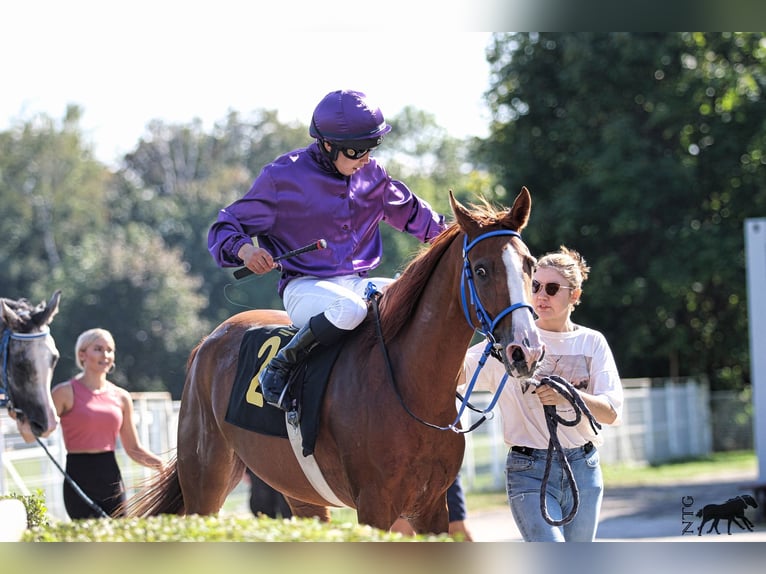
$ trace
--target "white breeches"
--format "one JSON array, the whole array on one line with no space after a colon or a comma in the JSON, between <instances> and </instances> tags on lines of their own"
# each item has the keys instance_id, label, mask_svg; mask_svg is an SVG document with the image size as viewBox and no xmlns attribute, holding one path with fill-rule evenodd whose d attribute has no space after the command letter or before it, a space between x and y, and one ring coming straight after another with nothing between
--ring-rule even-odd
<instances>
[{"instance_id":1,"label":"white breeches","mask_svg":"<svg viewBox=\"0 0 766 574\"><path fill-rule=\"evenodd\" d=\"M291 280L284 290L283 297L285 308L292 322L298 327L308 324L310 318L323 312L328 320L339 329L352 330L362 322L367 314L367 303L364 296L368 283L372 282L381 293L395 279L378 277L368 277L364 278L354 275L328 278L319 278L311 276L304 276Z\"/></svg>"}]
</instances>

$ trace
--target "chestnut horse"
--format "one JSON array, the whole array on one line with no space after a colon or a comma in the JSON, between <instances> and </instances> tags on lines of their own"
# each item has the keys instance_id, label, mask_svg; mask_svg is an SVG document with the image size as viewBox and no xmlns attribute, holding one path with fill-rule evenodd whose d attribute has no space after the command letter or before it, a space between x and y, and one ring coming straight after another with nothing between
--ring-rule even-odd
<instances>
[{"instance_id":1,"label":"chestnut horse","mask_svg":"<svg viewBox=\"0 0 766 574\"><path fill-rule=\"evenodd\" d=\"M26 440L47 436L57 427L57 419L50 391L53 372L59 356L54 340L49 331L49 325L58 310L61 292L56 290L47 304L43 302L36 306L31 305L27 299L14 300L0 297L0 327L2 334L0 341L0 405L7 406L11 417L16 419L19 430Z\"/></svg>"},{"instance_id":2,"label":"chestnut horse","mask_svg":"<svg viewBox=\"0 0 766 574\"><path fill-rule=\"evenodd\" d=\"M449 530L445 493L461 466L465 440L460 432L443 432L456 419L455 384L476 327L467 320L485 324L512 377L526 377L533 371L543 352L529 303L531 275L535 262L518 233L527 224L531 207L530 193L524 187L510 210L495 211L486 203L468 210L449 195L456 221L406 267L380 300L379 321L373 312L345 341L328 379L314 455L323 477L339 502L356 510L359 523L387 530L399 516L407 517L417 533L441 533ZM218 512L230 491L240 482L245 466L285 495L296 517L316 516L329 521L329 503L315 489L304 474L288 439L258 434L224 422L236 371L239 347L245 331L259 325L290 324L287 314L279 311L255 310L240 313L222 323L191 352L179 415L177 457L166 469L127 502L128 515L143 516L164 513L210 514Z\"/></svg>"}]
</instances>

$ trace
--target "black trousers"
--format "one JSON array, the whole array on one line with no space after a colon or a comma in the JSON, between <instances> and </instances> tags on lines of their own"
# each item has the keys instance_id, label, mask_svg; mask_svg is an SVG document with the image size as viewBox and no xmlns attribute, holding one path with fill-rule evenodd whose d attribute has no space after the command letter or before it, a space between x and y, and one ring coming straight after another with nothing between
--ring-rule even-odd
<instances>
[{"instance_id":1,"label":"black trousers","mask_svg":"<svg viewBox=\"0 0 766 574\"><path fill-rule=\"evenodd\" d=\"M114 516L118 509L119 505L125 501L125 492L121 474L115 455L113 451L98 453L68 453L66 461L66 472L86 495L108 515ZM63 487L64 502L67 513L71 519L98 518L99 514L87 504L65 479Z\"/></svg>"}]
</instances>

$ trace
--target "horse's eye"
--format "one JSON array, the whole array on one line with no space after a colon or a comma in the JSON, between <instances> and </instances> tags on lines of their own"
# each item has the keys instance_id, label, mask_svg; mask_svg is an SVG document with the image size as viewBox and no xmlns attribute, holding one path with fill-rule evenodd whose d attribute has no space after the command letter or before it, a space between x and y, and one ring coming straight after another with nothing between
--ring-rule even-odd
<instances>
[{"instance_id":1,"label":"horse's eye","mask_svg":"<svg viewBox=\"0 0 766 574\"><path fill-rule=\"evenodd\" d=\"M486 268L480 265L477 265L474 269L474 274L478 277L479 277L483 278L487 276L487 272Z\"/></svg>"}]
</instances>

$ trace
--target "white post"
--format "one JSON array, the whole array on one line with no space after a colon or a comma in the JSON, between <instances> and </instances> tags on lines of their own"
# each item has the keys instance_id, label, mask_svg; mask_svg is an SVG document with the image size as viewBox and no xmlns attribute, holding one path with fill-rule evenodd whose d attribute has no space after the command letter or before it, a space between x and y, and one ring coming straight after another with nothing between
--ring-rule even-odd
<instances>
[{"instance_id":1,"label":"white post","mask_svg":"<svg viewBox=\"0 0 766 574\"><path fill-rule=\"evenodd\" d=\"M745 220L745 234L748 301L748 317L750 336L751 377L753 393L754 440L759 472L759 482L766 482L766 218Z\"/></svg>"},{"instance_id":2,"label":"white post","mask_svg":"<svg viewBox=\"0 0 766 574\"><path fill-rule=\"evenodd\" d=\"M7 494L5 482L4 460L5 446L5 442L4 429L2 425L2 421L0 421L0 495L4 495Z\"/></svg>"}]
</instances>

